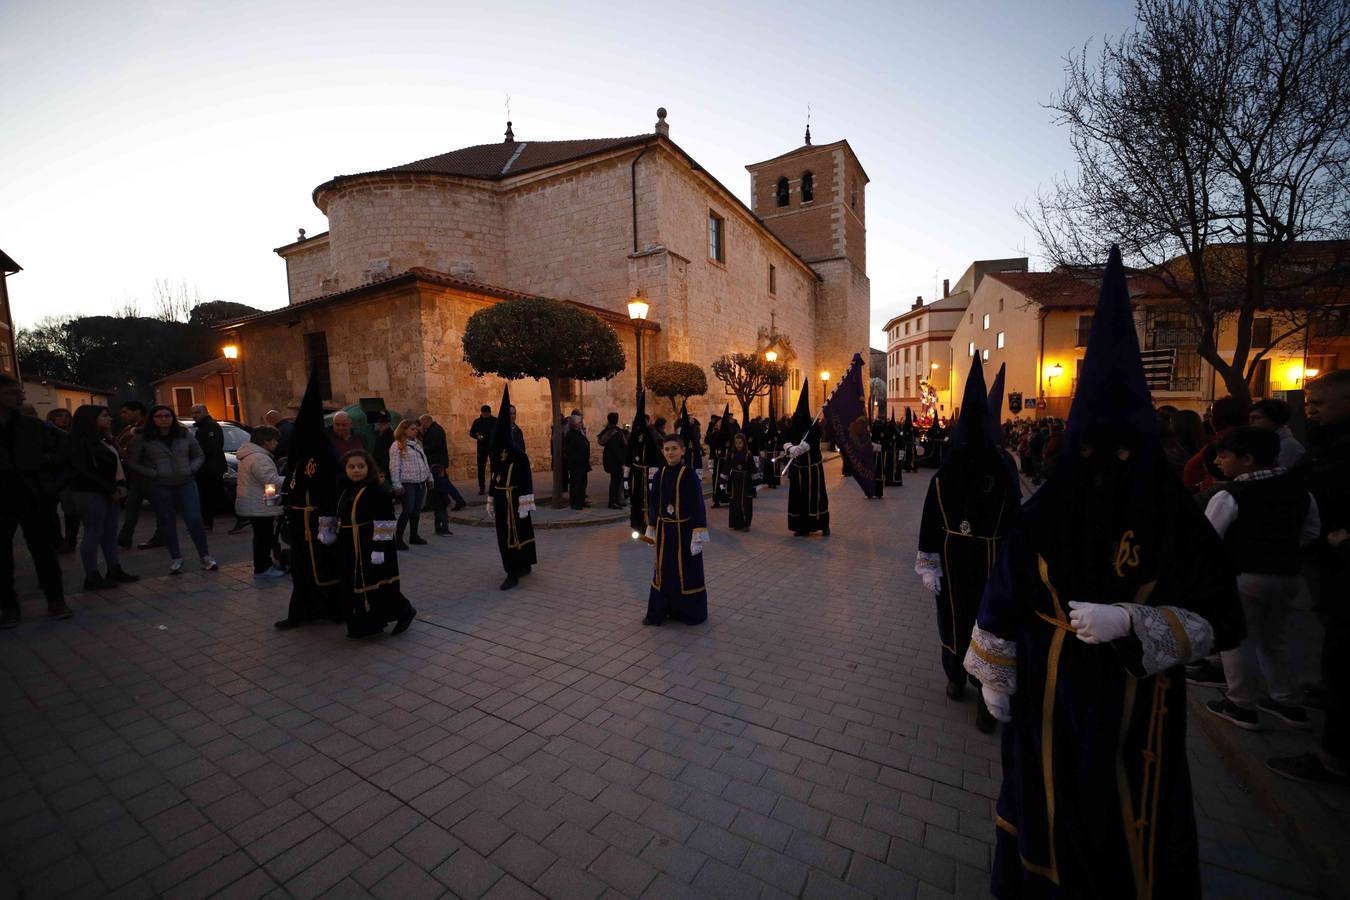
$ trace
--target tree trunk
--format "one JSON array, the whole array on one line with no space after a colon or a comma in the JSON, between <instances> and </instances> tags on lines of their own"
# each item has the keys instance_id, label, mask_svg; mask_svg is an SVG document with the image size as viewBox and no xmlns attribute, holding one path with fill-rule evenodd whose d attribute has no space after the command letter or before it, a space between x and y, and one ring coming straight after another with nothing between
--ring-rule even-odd
<instances>
[{"instance_id":1,"label":"tree trunk","mask_svg":"<svg viewBox=\"0 0 1350 900\"><path fill-rule=\"evenodd\" d=\"M550 376L548 380L550 395L550 404L551 418L550 427L552 451L552 493L551 506L555 509L560 509L567 504L563 489L563 468L560 393L559 378Z\"/></svg>"},{"instance_id":2,"label":"tree trunk","mask_svg":"<svg viewBox=\"0 0 1350 900\"><path fill-rule=\"evenodd\" d=\"M742 413L741 426L744 430L750 420L749 410L750 412L750 403L752 402L753 398L749 401L739 399Z\"/></svg>"}]
</instances>

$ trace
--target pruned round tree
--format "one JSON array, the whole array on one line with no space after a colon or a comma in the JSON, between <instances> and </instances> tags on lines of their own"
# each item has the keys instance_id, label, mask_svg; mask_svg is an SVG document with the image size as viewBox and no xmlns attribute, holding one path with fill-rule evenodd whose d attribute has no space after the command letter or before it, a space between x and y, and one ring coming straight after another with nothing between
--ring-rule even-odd
<instances>
[{"instance_id":1,"label":"pruned round tree","mask_svg":"<svg viewBox=\"0 0 1350 900\"><path fill-rule=\"evenodd\" d=\"M668 398L673 412L678 410L678 399L707 394L708 387L707 378L703 368L694 363L677 361L668 361L655 364L648 369L646 375L646 388L658 396Z\"/></svg>"},{"instance_id":2,"label":"pruned round tree","mask_svg":"<svg viewBox=\"0 0 1350 900\"><path fill-rule=\"evenodd\" d=\"M562 449L560 386L562 378L584 381L608 380L625 368L626 358L617 334L596 315L565 302L541 298L509 299L474 313L467 321L463 338L464 358L476 375L494 374L511 381L524 378L545 379L549 384L552 431L552 455L553 507L563 505Z\"/></svg>"},{"instance_id":3,"label":"pruned round tree","mask_svg":"<svg viewBox=\"0 0 1350 900\"><path fill-rule=\"evenodd\" d=\"M749 406L755 398L768 395L772 387L782 385L787 380L787 367L785 363L768 361L763 355L756 353L733 353L722 356L712 363L713 374L736 396L741 407L743 424L749 420Z\"/></svg>"}]
</instances>

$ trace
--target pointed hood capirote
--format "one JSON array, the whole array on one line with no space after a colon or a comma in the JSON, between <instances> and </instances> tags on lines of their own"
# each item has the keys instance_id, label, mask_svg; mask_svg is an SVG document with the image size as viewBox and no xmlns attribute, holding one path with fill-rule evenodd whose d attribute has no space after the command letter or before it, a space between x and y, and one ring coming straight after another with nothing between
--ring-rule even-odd
<instances>
[{"instance_id":1,"label":"pointed hood capirote","mask_svg":"<svg viewBox=\"0 0 1350 900\"><path fill-rule=\"evenodd\" d=\"M512 439L510 410L511 406L509 383L503 385L503 392L490 443L491 451L490 463L494 472L504 465L508 465L516 461L529 459L523 451L519 448Z\"/></svg>"},{"instance_id":2,"label":"pointed hood capirote","mask_svg":"<svg viewBox=\"0 0 1350 900\"><path fill-rule=\"evenodd\" d=\"M332 515L337 500L339 480L338 458L325 429L318 370L311 371L304 396L293 426L285 469L285 493L294 496L290 503L316 507L321 515Z\"/></svg>"},{"instance_id":3,"label":"pointed hood capirote","mask_svg":"<svg viewBox=\"0 0 1350 900\"><path fill-rule=\"evenodd\" d=\"M1002 363L999 368L988 394L987 402L990 430L992 437L996 444L1002 445L1003 437L1001 426L1001 415L1005 390L1006 363Z\"/></svg>"},{"instance_id":4,"label":"pointed hood capirote","mask_svg":"<svg viewBox=\"0 0 1350 900\"><path fill-rule=\"evenodd\" d=\"M962 402L952 438L952 452L962 447L975 447L986 443L990 438L988 398L981 359L977 353L972 359L972 363L966 382Z\"/></svg>"},{"instance_id":5,"label":"pointed hood capirote","mask_svg":"<svg viewBox=\"0 0 1350 900\"><path fill-rule=\"evenodd\" d=\"M810 411L809 390L809 380L803 380L802 386L797 405L791 420L791 432L787 438L794 443L798 443L803 440L815 420Z\"/></svg>"},{"instance_id":6,"label":"pointed hood capirote","mask_svg":"<svg viewBox=\"0 0 1350 900\"><path fill-rule=\"evenodd\" d=\"M638 394L636 411L630 431L628 447L628 465L649 466L660 465L659 447L647 421L645 405L645 390Z\"/></svg>"}]
</instances>

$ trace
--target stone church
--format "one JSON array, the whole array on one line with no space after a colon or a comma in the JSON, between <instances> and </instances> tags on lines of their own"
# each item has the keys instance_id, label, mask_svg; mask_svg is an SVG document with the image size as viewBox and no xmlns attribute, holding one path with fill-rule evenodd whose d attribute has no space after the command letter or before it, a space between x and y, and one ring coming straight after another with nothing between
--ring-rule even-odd
<instances>
[{"instance_id":1,"label":"stone church","mask_svg":"<svg viewBox=\"0 0 1350 900\"><path fill-rule=\"evenodd\" d=\"M463 358L461 338L468 316L507 297L543 296L589 308L616 329L626 351L629 368L610 381L567 384L564 407L581 407L595 431L610 409L631 420L635 385L635 335L625 305L639 291L651 306L643 346L643 366L667 359L696 362L708 370L709 394L690 401L691 411L703 419L733 399L711 375L711 362L724 353L775 350L791 372L781 407L790 411L804 380L810 379L813 405L820 403L822 371L837 381L855 352L867 353L871 290L866 272L865 190L869 178L846 141L805 145L750 166L752 204L749 208L674 142L662 108L653 132L629 137L558 141L517 140L509 124L502 143L473 146L388 169L335 177L313 189L313 201L328 219L329 230L275 249L286 262L289 305L226 325L226 336L240 348L237 361L246 417L256 421L267 408L297 407L311 363L319 366L327 399L336 407L377 397L403 414L433 413L451 435L458 477L472 465L466 434L480 407L501 397L497 378L475 379ZM533 458L548 460L548 384L529 380L511 386ZM649 409L665 415L669 405L649 397Z\"/></svg>"}]
</instances>

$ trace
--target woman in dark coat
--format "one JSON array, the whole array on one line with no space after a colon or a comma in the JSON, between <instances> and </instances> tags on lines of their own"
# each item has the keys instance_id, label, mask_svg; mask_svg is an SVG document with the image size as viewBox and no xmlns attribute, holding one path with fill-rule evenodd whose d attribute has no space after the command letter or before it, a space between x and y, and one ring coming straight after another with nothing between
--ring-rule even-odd
<instances>
[{"instance_id":1,"label":"woman in dark coat","mask_svg":"<svg viewBox=\"0 0 1350 900\"><path fill-rule=\"evenodd\" d=\"M362 638L380 634L389 622L396 622L392 633L396 635L405 632L417 613L402 594L395 543L396 519L393 495L383 486L374 458L363 450L353 450L344 455L341 462L345 489L338 503L337 542L340 580L347 609L348 637Z\"/></svg>"},{"instance_id":2,"label":"woman in dark coat","mask_svg":"<svg viewBox=\"0 0 1350 900\"><path fill-rule=\"evenodd\" d=\"M759 479L757 456L751 452L745 434L738 433L732 440L731 452L726 464L726 472L729 509L728 527L732 530L750 531L753 516L755 485Z\"/></svg>"}]
</instances>

